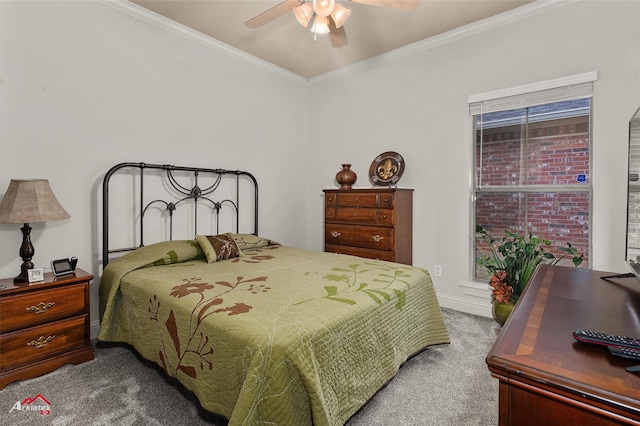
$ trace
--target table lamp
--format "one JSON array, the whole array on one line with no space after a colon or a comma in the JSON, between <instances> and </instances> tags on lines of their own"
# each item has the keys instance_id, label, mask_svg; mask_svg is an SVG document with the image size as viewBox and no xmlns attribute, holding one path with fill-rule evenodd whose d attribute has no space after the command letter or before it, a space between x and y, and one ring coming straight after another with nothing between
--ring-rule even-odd
<instances>
[{"instance_id":1,"label":"table lamp","mask_svg":"<svg viewBox=\"0 0 640 426\"><path fill-rule=\"evenodd\" d=\"M56 221L69 218L70 216L57 200L47 179L12 179L6 192L0 203L0 223L13 224L23 223L22 231L23 239L19 254L23 261L20 274L14 278L14 282L28 282L28 270L34 267L32 260L35 251L30 239L31 228L28 223Z\"/></svg>"}]
</instances>

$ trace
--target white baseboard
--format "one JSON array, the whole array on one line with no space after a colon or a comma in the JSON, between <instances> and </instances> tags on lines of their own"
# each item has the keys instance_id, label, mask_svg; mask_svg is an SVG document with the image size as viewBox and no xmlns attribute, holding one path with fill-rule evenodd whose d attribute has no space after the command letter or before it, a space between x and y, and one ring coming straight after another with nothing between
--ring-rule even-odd
<instances>
[{"instance_id":1,"label":"white baseboard","mask_svg":"<svg viewBox=\"0 0 640 426\"><path fill-rule=\"evenodd\" d=\"M441 307L447 308L471 314L490 318L492 317L490 301L486 300L479 302L470 301L444 295L438 295L438 300Z\"/></svg>"},{"instance_id":2,"label":"white baseboard","mask_svg":"<svg viewBox=\"0 0 640 426\"><path fill-rule=\"evenodd\" d=\"M90 332L91 340L93 340L97 339L99 332L100 322L97 320L90 322Z\"/></svg>"}]
</instances>

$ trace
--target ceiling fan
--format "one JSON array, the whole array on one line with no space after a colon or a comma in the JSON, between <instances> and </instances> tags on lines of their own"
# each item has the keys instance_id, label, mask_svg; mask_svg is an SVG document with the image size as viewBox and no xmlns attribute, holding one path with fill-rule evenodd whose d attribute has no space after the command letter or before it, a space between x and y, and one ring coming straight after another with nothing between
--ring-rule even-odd
<instances>
[{"instance_id":1,"label":"ceiling fan","mask_svg":"<svg viewBox=\"0 0 640 426\"><path fill-rule=\"evenodd\" d=\"M338 4L333 0L284 0L284 1L249 20L244 23L249 28L258 28L291 11L302 26L307 27L313 21L311 30L314 34L329 34L333 47L342 47L348 44L346 34L343 25L352 11ZM355 3L413 10L419 5L420 0L348 0Z\"/></svg>"}]
</instances>

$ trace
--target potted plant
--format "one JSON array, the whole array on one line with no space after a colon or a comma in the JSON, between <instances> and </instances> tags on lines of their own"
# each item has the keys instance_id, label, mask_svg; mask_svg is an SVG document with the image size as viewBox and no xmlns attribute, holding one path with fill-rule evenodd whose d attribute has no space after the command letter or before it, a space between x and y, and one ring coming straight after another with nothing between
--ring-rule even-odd
<instances>
[{"instance_id":1,"label":"potted plant","mask_svg":"<svg viewBox=\"0 0 640 426\"><path fill-rule=\"evenodd\" d=\"M575 247L568 241L565 246L553 248L550 240L535 237L530 233L526 235L521 235L505 230L505 236L500 239L494 237L487 233L482 226L476 225L476 234L481 240L479 248L485 251L484 255L477 257L478 264L484 267L491 276L489 284L492 288L492 301L494 317L502 326L516 302L524 290L537 266L542 263L556 264L570 255L574 266L579 266L583 260L583 254L579 254ZM556 256L551 250L553 249L562 256Z\"/></svg>"}]
</instances>

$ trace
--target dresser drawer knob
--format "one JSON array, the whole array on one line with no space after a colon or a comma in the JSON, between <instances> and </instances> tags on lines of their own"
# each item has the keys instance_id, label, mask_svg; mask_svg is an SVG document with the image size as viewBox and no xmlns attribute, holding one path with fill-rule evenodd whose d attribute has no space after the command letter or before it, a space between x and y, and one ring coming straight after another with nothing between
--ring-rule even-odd
<instances>
[{"instance_id":1,"label":"dresser drawer knob","mask_svg":"<svg viewBox=\"0 0 640 426\"><path fill-rule=\"evenodd\" d=\"M26 308L26 310L33 313L40 314L47 312L51 307L55 305L55 302L43 303L45 302L41 302L36 305Z\"/></svg>"},{"instance_id":2,"label":"dresser drawer knob","mask_svg":"<svg viewBox=\"0 0 640 426\"><path fill-rule=\"evenodd\" d=\"M337 231L332 231L334 232L331 232L332 237L336 238L342 235L341 234L341 233Z\"/></svg>"},{"instance_id":3,"label":"dresser drawer knob","mask_svg":"<svg viewBox=\"0 0 640 426\"><path fill-rule=\"evenodd\" d=\"M56 336L55 335L51 335L46 338L44 336L40 336L38 339L34 340L31 341L26 344L28 346L32 346L36 348L43 348L49 344Z\"/></svg>"},{"instance_id":4,"label":"dresser drawer knob","mask_svg":"<svg viewBox=\"0 0 640 426\"><path fill-rule=\"evenodd\" d=\"M378 235L374 235L371 237L375 242L379 242L383 240L385 238L382 236Z\"/></svg>"}]
</instances>

